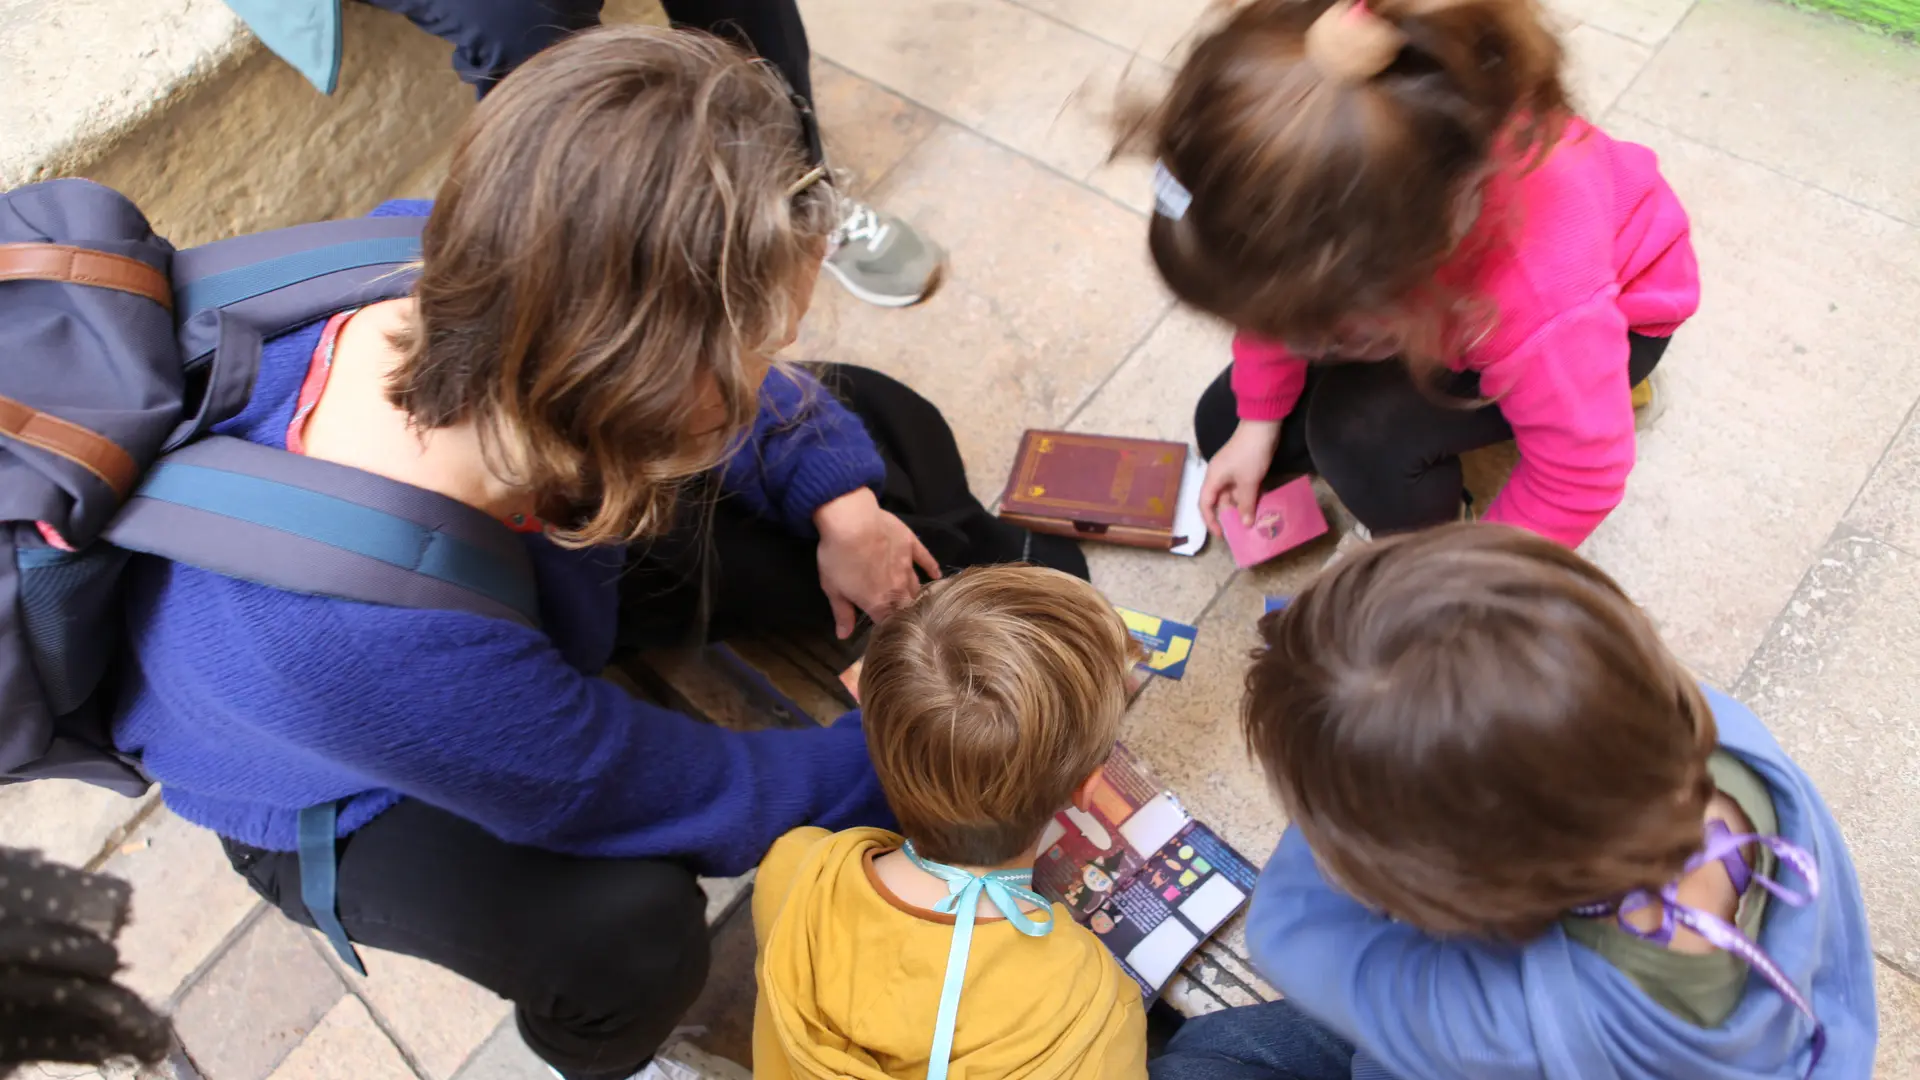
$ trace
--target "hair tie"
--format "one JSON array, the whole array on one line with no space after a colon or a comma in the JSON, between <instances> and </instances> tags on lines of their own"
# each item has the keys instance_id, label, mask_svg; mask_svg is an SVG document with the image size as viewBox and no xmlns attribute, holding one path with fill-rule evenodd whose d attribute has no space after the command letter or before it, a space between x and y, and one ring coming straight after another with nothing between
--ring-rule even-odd
<instances>
[{"instance_id":1,"label":"hair tie","mask_svg":"<svg viewBox=\"0 0 1920 1080\"><path fill-rule=\"evenodd\" d=\"M1192 194L1170 171L1162 161L1156 161L1153 174L1153 185L1156 214L1172 220L1179 220L1185 216L1192 202Z\"/></svg>"},{"instance_id":2,"label":"hair tie","mask_svg":"<svg viewBox=\"0 0 1920 1080\"><path fill-rule=\"evenodd\" d=\"M1305 34L1305 54L1328 78L1342 82L1365 82L1390 66L1409 39L1395 24L1373 13L1363 0L1338 0L1312 23Z\"/></svg>"}]
</instances>

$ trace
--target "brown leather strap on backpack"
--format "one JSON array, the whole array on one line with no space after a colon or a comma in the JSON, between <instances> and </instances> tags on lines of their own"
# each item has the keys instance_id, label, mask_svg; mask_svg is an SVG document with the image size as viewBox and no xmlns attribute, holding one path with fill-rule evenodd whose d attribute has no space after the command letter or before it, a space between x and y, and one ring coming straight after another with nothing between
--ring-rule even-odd
<instances>
[{"instance_id":1,"label":"brown leather strap on backpack","mask_svg":"<svg viewBox=\"0 0 1920 1080\"><path fill-rule=\"evenodd\" d=\"M0 280L43 280L80 284L112 289L148 298L168 309L173 309L170 282L163 273L136 259L80 247L48 243L0 243Z\"/></svg>"},{"instance_id":2,"label":"brown leather strap on backpack","mask_svg":"<svg viewBox=\"0 0 1920 1080\"><path fill-rule=\"evenodd\" d=\"M119 499L125 500L133 489L139 471L132 457L116 443L79 425L32 408L11 398L0 396L0 434L64 458L89 470L109 485Z\"/></svg>"},{"instance_id":3,"label":"brown leather strap on backpack","mask_svg":"<svg viewBox=\"0 0 1920 1080\"><path fill-rule=\"evenodd\" d=\"M164 274L136 259L85 248L50 243L0 243L0 282L15 280L44 280L113 289L146 298L172 310L171 285ZM66 459L97 475L123 500L131 493L138 476L138 467L130 455L116 443L81 426L7 397L0 396L0 434Z\"/></svg>"}]
</instances>

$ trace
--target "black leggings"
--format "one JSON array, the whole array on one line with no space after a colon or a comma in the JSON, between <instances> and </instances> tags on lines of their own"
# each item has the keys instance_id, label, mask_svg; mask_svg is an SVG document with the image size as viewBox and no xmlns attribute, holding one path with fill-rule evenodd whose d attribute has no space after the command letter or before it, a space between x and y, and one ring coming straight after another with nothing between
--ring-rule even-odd
<instances>
[{"instance_id":1,"label":"black leggings","mask_svg":"<svg viewBox=\"0 0 1920 1080\"><path fill-rule=\"evenodd\" d=\"M816 543L799 540L778 524L755 517L737 501L721 497L712 482L704 482L681 498L679 527L635 552L622 579L621 644L630 647L674 645L744 636L827 632L833 625L831 610L819 582ZM852 365L817 365L810 369L865 424L887 468L878 501L912 529L947 574L972 565L1027 561L1088 579L1088 565L1076 542L1066 538L1036 535L991 515L972 493L957 446L944 416L922 396L886 374Z\"/></svg>"},{"instance_id":2,"label":"black leggings","mask_svg":"<svg viewBox=\"0 0 1920 1080\"><path fill-rule=\"evenodd\" d=\"M1360 522L1378 534L1420 529L1456 519L1464 491L1460 454L1512 439L1514 432L1497 405L1456 409L1419 390L1403 363L1390 361L1312 364L1300 400L1282 422L1278 447L1262 489L1273 487L1296 475L1319 474ZM1204 392L1195 410L1196 441L1203 456L1211 460L1239 425L1229 366ZM1638 385L1655 369L1669 340L1629 333L1629 385ZM1445 393L1469 402L1480 396L1478 372L1464 372L1451 379Z\"/></svg>"},{"instance_id":3,"label":"black leggings","mask_svg":"<svg viewBox=\"0 0 1920 1080\"><path fill-rule=\"evenodd\" d=\"M692 872L670 862L577 858L505 843L471 822L408 799L338 842L338 916L351 939L364 945L413 956L451 970L515 1002L520 1035L541 1058L579 1080L630 1076L662 1044L703 986L709 961L704 896ZM295 853L267 852L227 840L228 859L256 891L299 924L314 925L301 898L299 860Z\"/></svg>"},{"instance_id":4,"label":"black leggings","mask_svg":"<svg viewBox=\"0 0 1920 1080\"><path fill-rule=\"evenodd\" d=\"M424 30L453 44L453 68L482 96L531 56L575 31L599 25L604 0L367 0L371 5L402 14ZM796 0L663 0L663 6L673 25L703 30L731 40L771 63L801 99L811 103L810 50ZM818 132L810 117L806 120L806 149L812 164L824 160Z\"/></svg>"}]
</instances>

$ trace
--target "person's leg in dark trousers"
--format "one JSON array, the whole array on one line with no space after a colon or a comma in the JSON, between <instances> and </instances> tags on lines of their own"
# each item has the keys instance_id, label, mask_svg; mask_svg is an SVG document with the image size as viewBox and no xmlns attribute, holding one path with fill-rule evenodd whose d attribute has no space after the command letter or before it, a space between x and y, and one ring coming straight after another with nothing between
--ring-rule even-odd
<instances>
[{"instance_id":1,"label":"person's leg in dark trousers","mask_svg":"<svg viewBox=\"0 0 1920 1080\"><path fill-rule=\"evenodd\" d=\"M405 16L418 27L454 45L453 68L482 97L523 62L550 45L575 32L598 25L604 0L365 0L372 5Z\"/></svg>"},{"instance_id":2,"label":"person's leg in dark trousers","mask_svg":"<svg viewBox=\"0 0 1920 1080\"><path fill-rule=\"evenodd\" d=\"M1292 475L1311 471L1323 477L1358 520L1376 534L1408 531L1453 521L1459 516L1463 488L1462 453L1510 440L1514 433L1497 405L1456 407L1417 386L1403 363L1391 362L1315 364L1300 402L1282 424L1280 448L1266 482L1269 487ZM1203 454L1210 457L1231 435L1235 423L1229 370L1210 386L1196 412L1196 432ZM1650 374L1665 351L1667 339L1629 334L1628 381L1635 386ZM1478 374L1466 373L1453 378L1443 392L1467 404L1480 396Z\"/></svg>"},{"instance_id":3,"label":"person's leg in dark trousers","mask_svg":"<svg viewBox=\"0 0 1920 1080\"><path fill-rule=\"evenodd\" d=\"M1165 1052L1149 1062L1149 1080L1349 1080L1355 1053L1353 1046L1285 1000L1222 1010L1188 1020L1171 1039Z\"/></svg>"},{"instance_id":4,"label":"person's leg in dark trousers","mask_svg":"<svg viewBox=\"0 0 1920 1080\"><path fill-rule=\"evenodd\" d=\"M454 67L481 97L526 59L570 34L598 24L604 0L365 0L374 5L404 15L421 28L454 44ZM923 300L936 287L946 258L943 251L905 220L877 210L843 193L841 221L833 236L824 268L860 299L882 306L907 306ZM733 41L769 61L787 81L802 115L802 148L810 164L824 163L824 147L813 112L809 46L796 0L666 0L664 6L674 25L706 31Z\"/></svg>"},{"instance_id":5,"label":"person's leg in dark trousers","mask_svg":"<svg viewBox=\"0 0 1920 1080\"><path fill-rule=\"evenodd\" d=\"M455 816L408 799L339 843L338 913L354 942L419 958L464 976L513 1002L522 1038L543 1059L574 1080L627 1078L659 1049L704 984L709 958L704 896L691 870L665 861L576 858L507 843ZM297 923L313 925L301 896L297 854L260 851L228 841L227 856L255 889Z\"/></svg>"},{"instance_id":6,"label":"person's leg in dark trousers","mask_svg":"<svg viewBox=\"0 0 1920 1080\"><path fill-rule=\"evenodd\" d=\"M882 306L909 306L927 297L937 285L946 255L908 221L865 204L850 191L841 191L841 222L832 239L824 268L859 299ZM781 73L801 104L805 153L811 165L825 165L824 146L814 114L809 42L796 0L663 0L663 6L674 26L703 30L732 41L767 60Z\"/></svg>"},{"instance_id":7,"label":"person's leg in dark trousers","mask_svg":"<svg viewBox=\"0 0 1920 1080\"><path fill-rule=\"evenodd\" d=\"M813 99L810 65L810 48L796 0L663 0L663 7L673 25L701 30L729 40L771 63L784 78L791 90L811 108ZM811 164L820 165L825 159L816 124L808 124L806 149Z\"/></svg>"},{"instance_id":8,"label":"person's leg in dark trousers","mask_svg":"<svg viewBox=\"0 0 1920 1080\"><path fill-rule=\"evenodd\" d=\"M831 631L832 615L819 581L816 541L796 536L780 525L752 516L735 500L725 498L711 479L702 479L681 497L682 524L669 534L635 548L622 581L621 643L631 647L688 644L694 639L722 641L745 634L766 635ZM824 365L815 369L823 384L863 421L887 465L879 503L911 528L947 573L975 565L1022 561L1034 562L1087 578L1087 563L1074 540L1036 535L993 516L973 497L952 432L936 407L908 387L879 372L852 366Z\"/></svg>"}]
</instances>

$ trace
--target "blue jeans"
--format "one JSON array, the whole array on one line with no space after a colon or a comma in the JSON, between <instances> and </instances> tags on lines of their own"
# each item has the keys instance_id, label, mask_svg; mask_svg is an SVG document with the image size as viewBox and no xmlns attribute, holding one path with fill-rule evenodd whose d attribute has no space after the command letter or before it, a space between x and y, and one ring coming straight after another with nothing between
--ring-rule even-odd
<instances>
[{"instance_id":1,"label":"blue jeans","mask_svg":"<svg viewBox=\"0 0 1920 1080\"><path fill-rule=\"evenodd\" d=\"M1191 1019L1172 1037L1163 1055L1149 1062L1149 1080L1348 1080L1353 1074L1355 1047L1285 1000L1228 1009Z\"/></svg>"}]
</instances>

